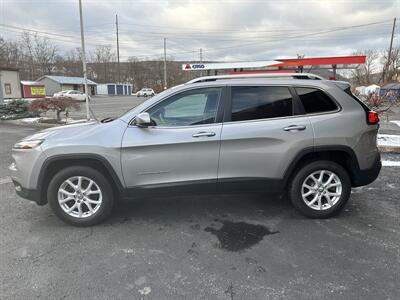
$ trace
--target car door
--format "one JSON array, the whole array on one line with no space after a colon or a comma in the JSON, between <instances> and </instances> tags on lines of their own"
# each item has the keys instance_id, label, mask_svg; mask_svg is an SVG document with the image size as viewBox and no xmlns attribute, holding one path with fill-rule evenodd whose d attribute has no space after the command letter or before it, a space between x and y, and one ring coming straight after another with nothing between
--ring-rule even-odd
<instances>
[{"instance_id":1,"label":"car door","mask_svg":"<svg viewBox=\"0 0 400 300\"><path fill-rule=\"evenodd\" d=\"M298 101L292 89L286 86L232 86L230 94L230 101L225 112L223 127L221 135L221 147L218 177L219 186L230 191L241 189L248 190L272 190L280 188L286 171L292 161L301 150L313 147L313 132L308 116L302 115Z\"/></svg>"},{"instance_id":2,"label":"car door","mask_svg":"<svg viewBox=\"0 0 400 300\"><path fill-rule=\"evenodd\" d=\"M159 102L145 111L149 113L153 125L146 128L141 128L130 123L122 138L121 161L125 183L128 188L144 188L178 186L184 187L190 185L196 186L200 188L215 188L216 184L222 123L222 102L223 88L214 87L193 89L178 93Z\"/></svg>"}]
</instances>

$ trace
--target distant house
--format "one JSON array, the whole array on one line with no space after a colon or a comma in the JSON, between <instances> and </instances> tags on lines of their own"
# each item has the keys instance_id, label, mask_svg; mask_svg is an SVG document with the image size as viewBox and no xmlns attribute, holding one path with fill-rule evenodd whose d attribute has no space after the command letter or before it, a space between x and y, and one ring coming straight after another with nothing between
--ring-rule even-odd
<instances>
[{"instance_id":1,"label":"distant house","mask_svg":"<svg viewBox=\"0 0 400 300\"><path fill-rule=\"evenodd\" d=\"M84 93L84 78L80 77L72 77L60 76L46 75L39 78L39 79L36 81L45 85L46 95L51 96L58 92L65 90L78 90ZM90 95L96 95L96 88L97 84L91 80L87 80Z\"/></svg>"},{"instance_id":2,"label":"distant house","mask_svg":"<svg viewBox=\"0 0 400 300\"><path fill-rule=\"evenodd\" d=\"M98 84L97 87L97 94L102 95L131 95L132 93L133 85L131 84L122 84L109 83L105 84Z\"/></svg>"},{"instance_id":3,"label":"distant house","mask_svg":"<svg viewBox=\"0 0 400 300\"><path fill-rule=\"evenodd\" d=\"M19 71L18 69L10 68L0 68L0 103L1 103L3 99L10 99L21 98L21 91L19 75Z\"/></svg>"}]
</instances>

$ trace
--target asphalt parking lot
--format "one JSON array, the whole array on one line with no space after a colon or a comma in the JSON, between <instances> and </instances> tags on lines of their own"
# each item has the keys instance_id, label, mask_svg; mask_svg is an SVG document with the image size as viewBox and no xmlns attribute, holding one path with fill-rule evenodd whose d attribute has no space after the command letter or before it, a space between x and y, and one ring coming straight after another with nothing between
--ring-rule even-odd
<instances>
[{"instance_id":1,"label":"asphalt parking lot","mask_svg":"<svg viewBox=\"0 0 400 300\"><path fill-rule=\"evenodd\" d=\"M36 131L28 127L0 124L0 240L0 299L385 299L399 299L400 249L400 167L384 167L377 181L366 187L355 189L345 211L338 217L326 220L305 219L293 210L287 199L263 195L233 195L174 197L167 195L157 198L134 200L120 206L106 223L92 228L74 228L63 223L56 218L48 206L40 207L16 196L8 176L8 166L11 161L10 149L17 140ZM400 161L400 155L385 155L382 159Z\"/></svg>"}]
</instances>

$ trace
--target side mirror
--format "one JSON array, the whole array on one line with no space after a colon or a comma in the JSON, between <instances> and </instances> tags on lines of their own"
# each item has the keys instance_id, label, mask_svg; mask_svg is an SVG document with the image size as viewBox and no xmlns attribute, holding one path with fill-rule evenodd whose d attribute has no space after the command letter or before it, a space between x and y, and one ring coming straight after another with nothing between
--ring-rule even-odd
<instances>
[{"instance_id":1,"label":"side mirror","mask_svg":"<svg viewBox=\"0 0 400 300\"><path fill-rule=\"evenodd\" d=\"M140 127L146 127L151 125L151 120L150 116L147 112L143 112L143 113L138 114L135 119L135 125L139 126Z\"/></svg>"}]
</instances>

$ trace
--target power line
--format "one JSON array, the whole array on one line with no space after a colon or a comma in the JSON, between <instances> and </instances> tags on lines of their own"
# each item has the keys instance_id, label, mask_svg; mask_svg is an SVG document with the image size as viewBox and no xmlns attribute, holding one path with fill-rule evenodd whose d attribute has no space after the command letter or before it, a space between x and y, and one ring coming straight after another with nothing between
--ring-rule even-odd
<instances>
[{"instance_id":1,"label":"power line","mask_svg":"<svg viewBox=\"0 0 400 300\"><path fill-rule=\"evenodd\" d=\"M314 30L315 27L305 28L293 28L289 29L277 28L266 30L254 30L246 26L244 31L243 27L239 29L224 29L218 30L199 28L189 28L185 26L184 30L185 29L196 31L211 33L215 32L215 33L238 32L258 32L262 33L271 32L284 32L291 31L295 32L309 30ZM130 25L142 27L150 27L168 29L172 29L176 30L177 29L182 30L182 27L167 26L157 25L152 25L140 23L123 23L126 25ZM356 27L360 27L374 25L383 24L392 21L388 19L389 20L378 21L365 24L354 25L348 26L341 26L330 28L331 29L338 29L345 28L353 26ZM329 29L328 27L324 29Z\"/></svg>"}]
</instances>

